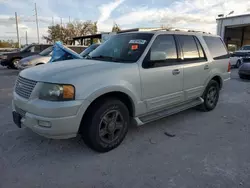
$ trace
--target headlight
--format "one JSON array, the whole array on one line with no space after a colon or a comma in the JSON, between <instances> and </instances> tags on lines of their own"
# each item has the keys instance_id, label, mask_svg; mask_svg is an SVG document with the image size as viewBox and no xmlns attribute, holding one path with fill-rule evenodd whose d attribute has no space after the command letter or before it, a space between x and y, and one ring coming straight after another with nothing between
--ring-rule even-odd
<instances>
[{"instance_id":1,"label":"headlight","mask_svg":"<svg viewBox=\"0 0 250 188\"><path fill-rule=\"evenodd\" d=\"M1 54L0 59L7 59L8 58L7 55L2 55Z\"/></svg>"},{"instance_id":2,"label":"headlight","mask_svg":"<svg viewBox=\"0 0 250 188\"><path fill-rule=\"evenodd\" d=\"M60 84L56 84L44 83L43 84L40 90L39 95L39 99L43 100L52 101L65 101L74 100L75 98L75 89L73 85Z\"/></svg>"}]
</instances>

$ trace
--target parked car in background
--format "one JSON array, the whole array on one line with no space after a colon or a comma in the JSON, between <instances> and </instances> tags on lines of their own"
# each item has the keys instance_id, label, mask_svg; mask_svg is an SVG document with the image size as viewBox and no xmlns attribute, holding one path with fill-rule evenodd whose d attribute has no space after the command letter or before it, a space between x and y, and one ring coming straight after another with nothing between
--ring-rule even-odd
<instances>
[{"instance_id":1,"label":"parked car in background","mask_svg":"<svg viewBox=\"0 0 250 188\"><path fill-rule=\"evenodd\" d=\"M99 44L93 44L88 47L82 52L79 54L83 57L85 57L99 46L101 45Z\"/></svg>"},{"instance_id":2,"label":"parked car in background","mask_svg":"<svg viewBox=\"0 0 250 188\"><path fill-rule=\"evenodd\" d=\"M48 63L50 60L52 56L53 46L51 46L49 47L40 53L36 55L30 56L22 59L17 63L17 67L20 71L21 70L31 67ZM66 46L70 49L74 51L74 50L78 51L85 49L87 47L79 46Z\"/></svg>"},{"instance_id":3,"label":"parked car in background","mask_svg":"<svg viewBox=\"0 0 250 188\"><path fill-rule=\"evenodd\" d=\"M107 152L117 147L124 139L128 131L129 124L133 121L138 125L148 123L193 107L198 106L203 111L211 111L216 107L224 81L230 80L230 71L229 56L221 37L198 32L160 31L153 32L134 32L115 35L89 54L86 59L78 59L52 63L50 66L37 66L20 72L14 88L12 105L13 109L13 120L18 127L24 126L45 137L57 139L67 139L81 134L86 144L93 149L99 152Z\"/></svg>"},{"instance_id":4,"label":"parked car in background","mask_svg":"<svg viewBox=\"0 0 250 188\"><path fill-rule=\"evenodd\" d=\"M17 68L20 70L34 66L45 64L50 60L52 53L53 47L51 46L47 48L40 53L36 55L31 56L21 59L17 64Z\"/></svg>"},{"instance_id":5,"label":"parked car in background","mask_svg":"<svg viewBox=\"0 0 250 188\"><path fill-rule=\"evenodd\" d=\"M17 68L17 65L20 60L24 58L29 56L38 54L39 53L45 49L53 45L45 44L32 44L30 45L29 45L20 50L15 51L6 53L4 53L1 55L0 56L0 61L2 66L6 66L9 68Z\"/></svg>"},{"instance_id":6,"label":"parked car in background","mask_svg":"<svg viewBox=\"0 0 250 188\"><path fill-rule=\"evenodd\" d=\"M237 68L239 68L242 63L243 63L243 59L241 59L249 56L250 56L250 45L245 45L247 46L244 46L237 51L235 51L235 52L231 54L230 61L231 66Z\"/></svg>"},{"instance_id":7,"label":"parked car in background","mask_svg":"<svg viewBox=\"0 0 250 188\"><path fill-rule=\"evenodd\" d=\"M241 67L239 69L238 73L240 78L244 79L248 79L246 78L250 79L250 61L243 63Z\"/></svg>"}]
</instances>

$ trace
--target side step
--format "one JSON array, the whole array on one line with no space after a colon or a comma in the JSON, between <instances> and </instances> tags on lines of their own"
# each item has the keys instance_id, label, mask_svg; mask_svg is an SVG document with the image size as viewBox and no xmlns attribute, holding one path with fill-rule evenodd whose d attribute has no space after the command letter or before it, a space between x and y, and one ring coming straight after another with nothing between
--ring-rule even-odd
<instances>
[{"instance_id":1,"label":"side step","mask_svg":"<svg viewBox=\"0 0 250 188\"><path fill-rule=\"evenodd\" d=\"M163 118L177 113L188 109L199 105L203 103L205 101L200 97L196 99L188 102L183 103L177 106L171 108L167 108L162 110L151 113L148 114L140 117L135 118L135 120L138 126L157 120L161 119Z\"/></svg>"}]
</instances>

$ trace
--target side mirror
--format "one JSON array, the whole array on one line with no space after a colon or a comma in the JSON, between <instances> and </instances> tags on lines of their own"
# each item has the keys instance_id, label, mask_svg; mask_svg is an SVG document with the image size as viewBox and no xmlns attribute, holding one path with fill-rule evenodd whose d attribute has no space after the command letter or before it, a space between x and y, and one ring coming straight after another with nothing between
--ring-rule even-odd
<instances>
[{"instance_id":1,"label":"side mirror","mask_svg":"<svg viewBox=\"0 0 250 188\"><path fill-rule=\"evenodd\" d=\"M166 60L166 53L164 52L159 51L157 52L151 52L150 57L150 61L162 61Z\"/></svg>"}]
</instances>

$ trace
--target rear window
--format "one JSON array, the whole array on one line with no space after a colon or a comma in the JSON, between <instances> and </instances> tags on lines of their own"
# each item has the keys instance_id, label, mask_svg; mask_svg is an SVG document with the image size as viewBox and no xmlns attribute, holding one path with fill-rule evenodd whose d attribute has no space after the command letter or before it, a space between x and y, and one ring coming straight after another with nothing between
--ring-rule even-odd
<instances>
[{"instance_id":1,"label":"rear window","mask_svg":"<svg viewBox=\"0 0 250 188\"><path fill-rule=\"evenodd\" d=\"M225 59L229 57L227 50L225 47L224 43L222 42L221 38L217 37L208 36L204 36L204 39L209 49L212 56L215 60L221 59Z\"/></svg>"}]
</instances>

